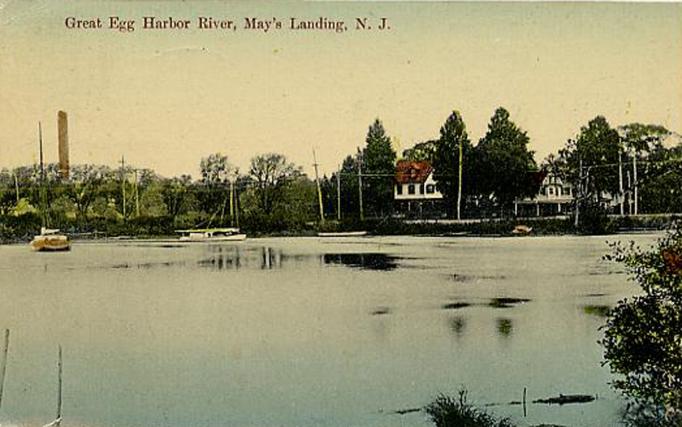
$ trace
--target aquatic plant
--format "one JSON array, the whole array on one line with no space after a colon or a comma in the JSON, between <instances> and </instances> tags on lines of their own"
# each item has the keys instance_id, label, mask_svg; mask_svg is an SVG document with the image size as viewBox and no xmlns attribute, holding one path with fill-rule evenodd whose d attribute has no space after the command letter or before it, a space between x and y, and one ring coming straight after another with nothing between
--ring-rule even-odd
<instances>
[{"instance_id":1,"label":"aquatic plant","mask_svg":"<svg viewBox=\"0 0 682 427\"><path fill-rule=\"evenodd\" d=\"M424 408L424 412L428 415L436 427L512 427L515 425L507 418L499 420L486 412L473 406L467 402L467 390L461 389L456 398L442 394L437 397Z\"/></svg>"}]
</instances>

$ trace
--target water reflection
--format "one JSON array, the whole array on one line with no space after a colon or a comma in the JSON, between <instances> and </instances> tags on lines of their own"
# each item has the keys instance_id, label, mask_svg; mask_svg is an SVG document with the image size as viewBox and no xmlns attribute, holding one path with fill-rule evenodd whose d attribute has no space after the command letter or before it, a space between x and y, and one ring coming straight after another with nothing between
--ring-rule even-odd
<instances>
[{"instance_id":1,"label":"water reflection","mask_svg":"<svg viewBox=\"0 0 682 427\"><path fill-rule=\"evenodd\" d=\"M378 307L373 310L370 314L374 316L378 316L390 314L391 312L390 308L389 307L385 307L381 306L383 307Z\"/></svg>"},{"instance_id":2,"label":"water reflection","mask_svg":"<svg viewBox=\"0 0 682 427\"><path fill-rule=\"evenodd\" d=\"M282 269L283 262L286 258L280 250L268 247L252 248L244 248L232 246L210 246L208 250L210 252L209 256L197 262L199 266L205 268L218 271L225 270L237 270L241 268L256 268L264 270Z\"/></svg>"},{"instance_id":3,"label":"water reflection","mask_svg":"<svg viewBox=\"0 0 682 427\"><path fill-rule=\"evenodd\" d=\"M503 297L501 298L494 298L490 300L489 306L495 308L510 308L518 304L523 304L532 300L524 298L517 298Z\"/></svg>"},{"instance_id":4,"label":"water reflection","mask_svg":"<svg viewBox=\"0 0 682 427\"><path fill-rule=\"evenodd\" d=\"M448 319L448 325L450 330L456 338L460 338L464 333L466 326L466 321L464 317L460 316L456 316Z\"/></svg>"},{"instance_id":5,"label":"water reflection","mask_svg":"<svg viewBox=\"0 0 682 427\"><path fill-rule=\"evenodd\" d=\"M499 336L506 338L512 334L513 330L513 323L511 319L507 318L496 318L496 325L497 331Z\"/></svg>"},{"instance_id":6,"label":"water reflection","mask_svg":"<svg viewBox=\"0 0 682 427\"><path fill-rule=\"evenodd\" d=\"M341 254L325 254L321 257L324 264L338 264L354 268L373 270L388 271L396 269L398 266L399 257L389 255L381 253L345 253Z\"/></svg>"},{"instance_id":7,"label":"water reflection","mask_svg":"<svg viewBox=\"0 0 682 427\"><path fill-rule=\"evenodd\" d=\"M455 302L451 303L445 304L440 308L447 310L454 310L464 308L471 306L471 304L470 303L462 302Z\"/></svg>"},{"instance_id":8,"label":"water reflection","mask_svg":"<svg viewBox=\"0 0 682 427\"><path fill-rule=\"evenodd\" d=\"M608 316L610 311L611 307L607 305L586 305L582 307L584 313L586 314L604 318Z\"/></svg>"}]
</instances>

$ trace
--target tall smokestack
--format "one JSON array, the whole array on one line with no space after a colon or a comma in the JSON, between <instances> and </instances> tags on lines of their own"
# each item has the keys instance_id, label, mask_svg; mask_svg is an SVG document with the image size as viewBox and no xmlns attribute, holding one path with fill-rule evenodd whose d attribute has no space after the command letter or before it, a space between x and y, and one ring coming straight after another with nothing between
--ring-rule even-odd
<instances>
[{"instance_id":1,"label":"tall smokestack","mask_svg":"<svg viewBox=\"0 0 682 427\"><path fill-rule=\"evenodd\" d=\"M58 111L58 135L59 157L59 172L61 177L68 180L69 174L69 158L68 135L68 129L67 114L63 111Z\"/></svg>"}]
</instances>

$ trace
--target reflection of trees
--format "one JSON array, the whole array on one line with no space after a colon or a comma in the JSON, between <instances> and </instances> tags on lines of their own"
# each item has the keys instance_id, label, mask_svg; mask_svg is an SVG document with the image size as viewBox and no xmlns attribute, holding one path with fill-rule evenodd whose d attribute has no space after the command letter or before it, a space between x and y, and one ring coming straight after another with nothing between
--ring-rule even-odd
<instances>
[{"instance_id":1,"label":"reflection of trees","mask_svg":"<svg viewBox=\"0 0 682 427\"><path fill-rule=\"evenodd\" d=\"M496 323L497 331L500 336L507 337L511 335L513 331L513 323L511 319L505 318L497 318Z\"/></svg>"},{"instance_id":2,"label":"reflection of trees","mask_svg":"<svg viewBox=\"0 0 682 427\"><path fill-rule=\"evenodd\" d=\"M448 323L450 329L458 339L462 336L466 327L466 321L462 316L457 316L449 319Z\"/></svg>"}]
</instances>

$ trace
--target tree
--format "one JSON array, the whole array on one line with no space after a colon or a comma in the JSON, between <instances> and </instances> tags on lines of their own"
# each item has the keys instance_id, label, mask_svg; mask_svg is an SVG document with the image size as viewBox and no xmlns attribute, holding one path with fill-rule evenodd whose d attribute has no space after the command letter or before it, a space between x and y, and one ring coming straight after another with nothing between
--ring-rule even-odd
<instances>
[{"instance_id":1,"label":"tree","mask_svg":"<svg viewBox=\"0 0 682 427\"><path fill-rule=\"evenodd\" d=\"M412 148L407 149L403 151L403 159L410 161L427 161L432 162L435 156L438 142L438 140L431 140L415 144Z\"/></svg>"},{"instance_id":2,"label":"tree","mask_svg":"<svg viewBox=\"0 0 682 427\"><path fill-rule=\"evenodd\" d=\"M503 207L507 206L518 198L535 196L540 188L529 173L538 169L533 156L533 152L528 149L529 139L526 133L514 124L509 118L509 112L500 106L495 112L490 121L486 135L480 140L474 151L474 160L478 179L475 186L478 193L484 196L491 196Z\"/></svg>"},{"instance_id":3,"label":"tree","mask_svg":"<svg viewBox=\"0 0 682 427\"><path fill-rule=\"evenodd\" d=\"M658 242L653 250L643 251L632 244L628 247L614 245L613 253L605 258L623 263L642 289L642 294L621 301L609 314L604 329L604 337L601 343L604 347L604 357L611 370L618 378L612 385L642 406L653 408L652 414L666 410L668 420L665 425L679 425L670 422L674 419L682 423L682 230L678 227Z\"/></svg>"},{"instance_id":4,"label":"tree","mask_svg":"<svg viewBox=\"0 0 682 427\"><path fill-rule=\"evenodd\" d=\"M574 187L582 189L578 196L586 201L601 202L605 192L615 195L619 193L618 172L617 164L619 159L620 145L620 138L618 132L612 128L604 117L598 115L582 128L576 139L569 140L563 149L559 151L561 165L562 178L572 183ZM582 163L582 171L579 169Z\"/></svg>"},{"instance_id":5,"label":"tree","mask_svg":"<svg viewBox=\"0 0 682 427\"><path fill-rule=\"evenodd\" d=\"M214 153L205 158L202 158L200 163L201 175L200 183L202 187L198 195L199 202L202 210L208 214L217 215L220 211L220 217L223 218L228 205L230 196L228 182L234 173L234 169L228 161L228 157L219 153Z\"/></svg>"},{"instance_id":6,"label":"tree","mask_svg":"<svg viewBox=\"0 0 682 427\"><path fill-rule=\"evenodd\" d=\"M286 157L280 154L272 153L258 155L250 160L249 176L253 180L257 194L258 206L265 214L270 214L275 203L281 195L281 190L286 181L298 177L302 175L302 169L294 164L287 161Z\"/></svg>"},{"instance_id":7,"label":"tree","mask_svg":"<svg viewBox=\"0 0 682 427\"><path fill-rule=\"evenodd\" d=\"M87 220L87 215L91 205L96 198L100 196L100 188L104 181L113 179L112 172L110 167L90 164L83 164L81 165L75 165L71 167L70 176L70 184L67 189L66 196L75 204L77 218L84 224Z\"/></svg>"},{"instance_id":8,"label":"tree","mask_svg":"<svg viewBox=\"0 0 682 427\"><path fill-rule=\"evenodd\" d=\"M390 138L386 134L382 122L378 118L370 125L366 139L366 145L363 151L362 159L363 174L371 175L363 179L363 189L366 195L366 204L368 211L376 215L383 216L392 211L393 199L393 177L395 172L396 154L392 147Z\"/></svg>"},{"instance_id":9,"label":"tree","mask_svg":"<svg viewBox=\"0 0 682 427\"><path fill-rule=\"evenodd\" d=\"M674 184L679 174L680 163L675 162L680 153L674 149L668 150L663 145L663 140L670 136L671 132L661 125L631 123L617 128L621 138L621 148L623 152L621 162L621 168L629 172L633 181L629 187L625 189L626 194L631 195L626 199L634 201L635 196L643 203L639 204L638 212L666 212L675 205L679 206L679 203L666 203L675 201L675 189L679 188L679 184ZM638 194L633 194L636 187ZM637 179L634 183L635 175Z\"/></svg>"},{"instance_id":10,"label":"tree","mask_svg":"<svg viewBox=\"0 0 682 427\"><path fill-rule=\"evenodd\" d=\"M174 223L179 215L188 211L191 207L191 177L188 175L180 175L182 176L163 180L162 184L161 193L168 214L172 219Z\"/></svg>"},{"instance_id":11,"label":"tree","mask_svg":"<svg viewBox=\"0 0 682 427\"><path fill-rule=\"evenodd\" d=\"M459 112L454 110L440 129L440 137L437 144L433 160L434 176L438 190L443 195L447 211L452 213L457 209L458 192L460 187L459 178L459 170L462 166L461 200L465 200L465 196L471 193L473 185L473 169L471 163L473 148L467 134L466 127ZM462 153L463 164L460 165L459 156L460 146Z\"/></svg>"}]
</instances>

